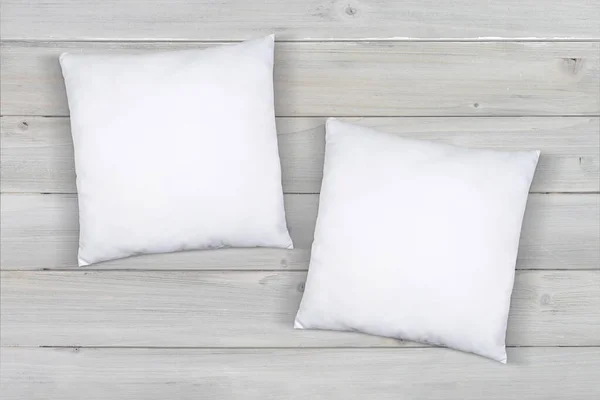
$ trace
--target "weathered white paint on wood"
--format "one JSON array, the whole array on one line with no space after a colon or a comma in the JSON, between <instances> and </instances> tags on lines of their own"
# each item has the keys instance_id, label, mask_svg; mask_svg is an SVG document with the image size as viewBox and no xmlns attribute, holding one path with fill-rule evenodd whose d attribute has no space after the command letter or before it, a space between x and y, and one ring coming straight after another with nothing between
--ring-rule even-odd
<instances>
[{"instance_id":1,"label":"weathered white paint on wood","mask_svg":"<svg viewBox=\"0 0 600 400\"><path fill-rule=\"evenodd\" d=\"M525 216L517 265L517 269L600 269L600 194L531 194ZM72 195L3 194L1 200L1 267L7 269L76 268L78 230L77 197ZM318 195L285 195L287 221L296 249L292 251L269 249L241 249L177 253L173 254L144 256L98 264L85 269L256 269L263 270L286 269L307 269L308 250L312 242L318 204Z\"/></svg>"},{"instance_id":2,"label":"weathered white paint on wood","mask_svg":"<svg viewBox=\"0 0 600 400\"><path fill-rule=\"evenodd\" d=\"M379 42L343 43L277 43L275 60L276 112L279 116L356 116L531 115L600 115L600 97L597 92L600 81L600 43L563 42L507 43L477 43L437 42L417 43ZM51 42L9 43L1 45L1 105L3 115L24 115L63 116L69 114L58 57L61 52L127 52L189 48L203 48L210 45L195 43L129 43Z\"/></svg>"},{"instance_id":3,"label":"weathered white paint on wood","mask_svg":"<svg viewBox=\"0 0 600 400\"><path fill-rule=\"evenodd\" d=\"M161 0L149 2L142 0L45 0L3 0L1 29L3 39L29 39L54 40L77 39L152 39L175 40L187 39L204 40L238 40L275 32L280 40L324 40L372 38L411 39L466 38L470 39L503 37L508 38L600 38L600 7L597 2L589 0L488 0L484 2L420 0L401 1L323 0L273 0L254 2L243 0Z\"/></svg>"},{"instance_id":4,"label":"weathered white paint on wood","mask_svg":"<svg viewBox=\"0 0 600 400\"><path fill-rule=\"evenodd\" d=\"M486 118L446 117L424 118L351 118L347 120L408 137L438 141L465 146L512 150L539 149L542 153L531 190L533 192L596 192L600 190L600 119L596 117L556 117ZM68 118L22 117L1 117L1 146L0 169L3 192L76 193L72 143ZM324 150L324 118L278 118L279 146L282 166L284 191L292 193L319 193L321 184Z\"/></svg>"},{"instance_id":5,"label":"weathered white paint on wood","mask_svg":"<svg viewBox=\"0 0 600 400\"><path fill-rule=\"evenodd\" d=\"M160 400L168 399L189 400L239 399L250 400L359 400L370 399L393 400L403 399L448 400L514 399L523 400L597 400L600 396L600 348L508 348L508 364L504 365L472 355L436 348L372 349L88 349L2 348L2 381L3 400L44 400L48 399L77 400L133 399Z\"/></svg>"},{"instance_id":6,"label":"weathered white paint on wood","mask_svg":"<svg viewBox=\"0 0 600 400\"><path fill-rule=\"evenodd\" d=\"M146 346L217 347L274 347L403 346L396 340L359 334L292 330L293 320L300 303L306 272L291 272L127 271L3 271L2 275L1 336L3 345L52 346ZM507 344L521 346L600 346L600 271L517 271L507 334Z\"/></svg>"},{"instance_id":7,"label":"weathered white paint on wood","mask_svg":"<svg viewBox=\"0 0 600 400\"><path fill-rule=\"evenodd\" d=\"M88 398L201 399L488 399L598 399L600 393L600 194L531 195L525 219L517 269L567 269L571 271L517 271L507 342L519 346L597 346L510 348L508 366L454 351L353 333L296 331L291 328L305 276L307 266L318 202L317 195L286 195L287 217L298 250L238 249L143 256L75 269L78 228L75 195L4 194L2 198L0 260L2 269L73 269L77 271L4 271L1 280L1 346L76 345L109 345L116 349L66 349L1 347L0 397L4 399ZM534 192L599 192L600 38L600 2L585 0L404 1L272 0L253 2L238 0L105 0L2 0L0 16L1 56L0 106L2 117L1 192L75 192L68 119L34 117L69 115L57 57L62 50L128 52L213 46L219 41L238 41L275 32L280 43L276 45L276 109L278 116L319 118L279 118L278 123L284 187L288 193L318 193L323 159L323 116L453 116L437 118L360 118L359 123L404 135L464 145L510 149L540 148L543 153L532 188ZM571 116L534 118L454 118L458 116ZM255 349L189 349L176 346L259 347ZM120 346L164 346L168 349L124 348Z\"/></svg>"}]
</instances>

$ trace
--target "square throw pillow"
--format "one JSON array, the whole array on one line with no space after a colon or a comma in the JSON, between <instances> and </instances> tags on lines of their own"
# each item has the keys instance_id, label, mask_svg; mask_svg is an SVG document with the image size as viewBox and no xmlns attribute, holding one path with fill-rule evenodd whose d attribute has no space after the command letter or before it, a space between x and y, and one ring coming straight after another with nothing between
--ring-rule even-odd
<instances>
[{"instance_id":1,"label":"square throw pillow","mask_svg":"<svg viewBox=\"0 0 600 400\"><path fill-rule=\"evenodd\" d=\"M173 252L182 250L256 246L293 248L286 226L274 112L273 75L274 37L268 37L239 44L212 48L138 54L61 54L60 60L67 91L75 156L80 221L79 266L145 253Z\"/></svg>"},{"instance_id":2,"label":"square throw pillow","mask_svg":"<svg viewBox=\"0 0 600 400\"><path fill-rule=\"evenodd\" d=\"M326 153L318 216L305 292L295 322L295 328L355 331L443 346L479 354L506 363L505 337L521 227L529 189L539 157L539 151L510 152L462 148L433 142L413 140L330 119L326 123Z\"/></svg>"}]
</instances>

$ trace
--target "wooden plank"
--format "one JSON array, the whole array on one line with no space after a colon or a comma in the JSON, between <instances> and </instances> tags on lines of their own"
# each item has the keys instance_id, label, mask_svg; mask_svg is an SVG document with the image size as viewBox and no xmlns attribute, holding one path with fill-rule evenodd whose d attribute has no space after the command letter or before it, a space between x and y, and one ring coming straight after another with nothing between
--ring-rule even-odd
<instances>
[{"instance_id":1,"label":"wooden plank","mask_svg":"<svg viewBox=\"0 0 600 400\"><path fill-rule=\"evenodd\" d=\"M43 399L81 400L83 393L86 399L207 400L222 399L271 400L279 399L296 400L315 399L348 400L379 399L466 400L495 399L544 400L585 399L594 400L600 398L600 348L508 348L508 364L504 365L478 357L450 350L433 348L405 349L177 349L110 349L2 348L2 374L0 380L4 400Z\"/></svg>"},{"instance_id":2,"label":"wooden plank","mask_svg":"<svg viewBox=\"0 0 600 400\"><path fill-rule=\"evenodd\" d=\"M403 42L349 42L345 43L278 43L276 47L275 76L277 116L375 116L514 115L600 115L600 97L597 92L600 81L600 43L572 42L503 42L499 43L429 42L425 43ZM203 43L43 42L4 42L1 49L1 106L3 115L66 116L68 112L63 80L58 62L60 52L128 52L205 47L215 45Z\"/></svg>"},{"instance_id":3,"label":"wooden plank","mask_svg":"<svg viewBox=\"0 0 600 400\"><path fill-rule=\"evenodd\" d=\"M541 194L531 194L525 216L517 265L517 269L600 269L600 195L592 194L545 195ZM0 257L2 269L34 269L77 268L76 257L78 242L78 227L77 200L75 195L3 194L1 198L1 246ZM310 247L312 243L318 204L318 195L285 195L287 223L296 249L291 251L276 249L238 249L186 252L158 255L147 255L97 264L85 269L245 269L256 270L307 269Z\"/></svg>"},{"instance_id":4,"label":"wooden plank","mask_svg":"<svg viewBox=\"0 0 600 400\"><path fill-rule=\"evenodd\" d=\"M346 120L408 137L432 140L467 146L510 150L539 149L542 153L531 192L596 192L600 190L600 119L596 117L581 117L465 118L461 117L407 118L350 118ZM0 167L2 192L76 193L72 143L68 118L22 117L1 117L0 121L1 147ZM324 150L324 118L278 118L279 145L282 167L284 191L290 193L319 193L321 184Z\"/></svg>"},{"instance_id":5,"label":"wooden plank","mask_svg":"<svg viewBox=\"0 0 600 400\"><path fill-rule=\"evenodd\" d=\"M2 39L72 40L76 39L95 40L115 39L212 40L238 40L274 32L282 40L329 40L371 38L402 40L451 38L494 39L500 37L529 39L533 37L550 39L579 38L587 39L600 37L598 22L600 8L597 2L586 0L490 0L480 3L465 1L440 2L434 0L361 2L355 1L296 0L253 2L242 0L220 0L216 6L213 0L161 0L149 2L138 0L105 0L101 2L90 0L56 0L52 1L14 0L2 0Z\"/></svg>"},{"instance_id":6,"label":"wooden plank","mask_svg":"<svg viewBox=\"0 0 600 400\"><path fill-rule=\"evenodd\" d=\"M397 340L353 333L292 330L293 320L301 298L306 272L239 271L235 272L179 271L3 271L2 275L1 336L3 346L127 346L178 347L325 347L403 346L407 344ZM600 346L600 271L517 271L506 344L520 346Z\"/></svg>"}]
</instances>

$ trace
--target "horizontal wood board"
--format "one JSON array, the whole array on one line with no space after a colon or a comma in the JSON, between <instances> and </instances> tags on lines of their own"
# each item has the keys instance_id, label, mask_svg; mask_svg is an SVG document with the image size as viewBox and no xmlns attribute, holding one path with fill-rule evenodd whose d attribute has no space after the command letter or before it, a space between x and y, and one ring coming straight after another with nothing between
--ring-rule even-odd
<instances>
[{"instance_id":1,"label":"horizontal wood board","mask_svg":"<svg viewBox=\"0 0 600 400\"><path fill-rule=\"evenodd\" d=\"M269 0L257 2L241 0L155 0L150 2L142 0L2 0L1 34L3 39L68 40L125 40L239 40L275 32L280 40L322 40L389 39L396 40L449 39L497 40L504 38L587 39L600 38L600 5L592 0L489 0L482 2L463 0L442 1L430 0L389 1L339 0Z\"/></svg>"},{"instance_id":2,"label":"horizontal wood board","mask_svg":"<svg viewBox=\"0 0 600 400\"><path fill-rule=\"evenodd\" d=\"M542 154L531 189L532 192L598 192L600 188L600 117L522 117L518 118L494 117L471 118L465 117L426 117L418 118L402 117L398 118L346 118L347 121L413 138L439 141L457 145L505 150L541 150ZM72 142L68 117L15 117L0 117L0 135L1 153L0 158L1 192L76 193ZM325 139L324 118L277 118L277 125L284 191L288 193L319 193L321 184Z\"/></svg>"},{"instance_id":3,"label":"horizontal wood board","mask_svg":"<svg viewBox=\"0 0 600 400\"><path fill-rule=\"evenodd\" d=\"M596 400L600 395L600 348L508 348L508 366L471 355L444 349L227 349L95 349L1 348L5 368L0 378L4 400L59 398L65 400L80 400L83 392L88 400L144 398L148 400L174 398L185 400L241 399L254 400L328 400L332 399L359 400L376 398L382 400L415 399L458 400L505 399L534 400Z\"/></svg>"},{"instance_id":4,"label":"horizontal wood board","mask_svg":"<svg viewBox=\"0 0 600 400\"><path fill-rule=\"evenodd\" d=\"M600 194L530 194L522 231L517 269L600 269ZM0 255L2 269L34 269L77 268L76 259L78 236L77 195L3 194L1 198L1 250ZM260 249L235 249L211 251L184 252L169 254L140 256L93 265L85 269L249 269L268 270L291 269L307 269L318 206L318 195L298 194L285 196L286 215L289 228L296 250Z\"/></svg>"},{"instance_id":5,"label":"horizontal wood board","mask_svg":"<svg viewBox=\"0 0 600 400\"><path fill-rule=\"evenodd\" d=\"M378 42L363 42L277 43L275 53L275 107L277 116L465 116L600 115L600 42L501 42L497 43L459 42ZM63 52L126 52L204 48L215 44L169 42L141 43L119 42L3 42L1 49L1 101L2 115L67 116L68 108L58 57Z\"/></svg>"},{"instance_id":6,"label":"horizontal wood board","mask_svg":"<svg viewBox=\"0 0 600 400\"><path fill-rule=\"evenodd\" d=\"M305 272L285 272L131 271L83 271L41 272L3 271L2 275L1 338L3 346L122 346L183 347L323 347L415 346L398 340L352 333L292 330L292 325L304 288ZM506 344L520 346L600 346L600 271L520 271L516 273Z\"/></svg>"}]
</instances>

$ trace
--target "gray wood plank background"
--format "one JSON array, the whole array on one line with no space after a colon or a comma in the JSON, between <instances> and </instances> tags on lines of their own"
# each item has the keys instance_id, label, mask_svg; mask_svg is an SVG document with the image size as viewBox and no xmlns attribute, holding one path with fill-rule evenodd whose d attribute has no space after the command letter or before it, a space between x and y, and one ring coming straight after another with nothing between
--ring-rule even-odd
<instances>
[{"instance_id":1,"label":"gray wood plank background","mask_svg":"<svg viewBox=\"0 0 600 400\"><path fill-rule=\"evenodd\" d=\"M468 118L463 117L415 118L346 118L348 121L409 137L466 146L510 150L538 149L542 152L531 190L533 192L597 192L600 188L600 156L597 150L600 145L600 119L596 117L540 117L500 118L496 117ZM68 118L28 117L1 117L0 122L0 131L2 192L76 193L72 143ZM288 193L319 193L321 184L324 150L324 118L278 118L277 123L284 191Z\"/></svg>"},{"instance_id":2,"label":"gray wood plank background","mask_svg":"<svg viewBox=\"0 0 600 400\"><path fill-rule=\"evenodd\" d=\"M133 399L401 399L600 399L600 186L600 2L587 0L391 1L292 0L251 2L239 0L2 0L0 7L0 207L0 369L1 399ZM336 116L404 136L484 148L542 150L525 217L507 335L509 365L501 365L473 355L396 340L345 332L295 331L290 327L303 290L318 204L324 151L324 118ZM103 263L82 269L76 267L78 229L75 178L66 96L57 58L61 52L136 52L210 47L274 33L277 37L275 78L277 123L288 223L297 249L235 249L148 255Z\"/></svg>"},{"instance_id":3,"label":"gray wood plank background","mask_svg":"<svg viewBox=\"0 0 600 400\"><path fill-rule=\"evenodd\" d=\"M600 194L531 194L524 220L517 269L599 269L600 251ZM75 195L1 194L1 215L3 223L0 230L2 242L1 261L2 269L33 269L76 268L76 258L78 243L78 226L77 199ZM175 253L171 255L137 257L93 265L85 269L105 268L110 269L154 268L161 269L178 268L187 269L306 269L318 208L318 195L305 195L289 194L285 196L287 222L296 249L291 251L268 249L242 249Z\"/></svg>"},{"instance_id":4,"label":"gray wood plank background","mask_svg":"<svg viewBox=\"0 0 600 400\"><path fill-rule=\"evenodd\" d=\"M405 342L354 333L292 330L294 317L302 295L306 272L287 272L129 271L82 271L40 272L4 271L1 276L3 299L1 306L1 337L4 346L117 346L190 347L337 347L404 346ZM519 271L516 276L507 335L507 344L517 346L600 346L600 321L596 318L600 305L600 271Z\"/></svg>"},{"instance_id":5,"label":"gray wood plank background","mask_svg":"<svg viewBox=\"0 0 600 400\"><path fill-rule=\"evenodd\" d=\"M249 2L245 0L155 0L151 2L140 0L44 0L2 0L2 38L7 39L68 40L75 39L92 40L151 39L174 40L241 40L276 31L280 40L306 40L397 39L499 39L503 38L582 39L600 39L600 5L594 0L488 0L484 2L461 0L358 1L298 0Z\"/></svg>"},{"instance_id":6,"label":"gray wood plank background","mask_svg":"<svg viewBox=\"0 0 600 400\"><path fill-rule=\"evenodd\" d=\"M182 400L219 399L278 400L333 399L356 400L370 399L395 400L399 399L476 400L486 399L553 400L575 399L582 400L597 400L600 392L600 348L537 347L508 349L508 365L482 361L479 357L441 349L176 349L129 348L111 349L1 348L5 369L0 377L6 400L61 398L65 400L80 400L82 395L91 400L144 398L150 400L162 400L175 397Z\"/></svg>"},{"instance_id":7,"label":"gray wood plank background","mask_svg":"<svg viewBox=\"0 0 600 400\"><path fill-rule=\"evenodd\" d=\"M280 43L276 45L275 65L276 113L280 116L384 116L511 115L600 115L598 88L600 84L600 43L560 42L525 43L517 42L489 43L431 42L366 42L322 43ZM137 52L213 46L205 43L41 42L7 43L1 47L2 115L69 115L62 76L57 58L61 52Z\"/></svg>"}]
</instances>

